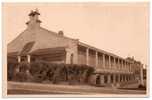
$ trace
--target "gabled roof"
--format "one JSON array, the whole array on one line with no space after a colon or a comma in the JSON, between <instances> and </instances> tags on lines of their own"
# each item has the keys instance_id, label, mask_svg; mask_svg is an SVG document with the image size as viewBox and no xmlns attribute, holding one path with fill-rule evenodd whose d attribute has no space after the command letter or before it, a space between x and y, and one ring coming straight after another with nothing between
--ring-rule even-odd
<instances>
[{"instance_id":1,"label":"gabled roof","mask_svg":"<svg viewBox=\"0 0 152 100\"><path fill-rule=\"evenodd\" d=\"M39 49L51 48L62 47L67 47L72 43L78 41L75 39L69 38L65 36L61 36L56 33L57 32L50 31L44 28L40 27L39 27L35 29L30 29L28 28L17 37L13 41L8 44L8 48L7 51L8 53L13 52L18 52L22 54L24 54L28 52L29 52L29 53Z\"/></svg>"}]
</instances>

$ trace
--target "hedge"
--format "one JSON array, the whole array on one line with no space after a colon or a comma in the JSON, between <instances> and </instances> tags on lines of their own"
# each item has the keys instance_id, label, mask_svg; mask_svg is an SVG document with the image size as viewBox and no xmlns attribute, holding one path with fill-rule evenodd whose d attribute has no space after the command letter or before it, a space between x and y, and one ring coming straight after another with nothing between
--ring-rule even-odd
<instances>
[{"instance_id":1,"label":"hedge","mask_svg":"<svg viewBox=\"0 0 152 100\"><path fill-rule=\"evenodd\" d=\"M35 62L31 62L30 64L25 62L19 64L16 66L19 66L19 70L21 70L16 74L18 75L13 77L15 77L14 80L17 81L29 81L36 82L40 83L46 81L52 82L54 84L62 83L63 82L67 82L68 84L87 83L90 77L94 71L94 68L90 66L84 65L71 64L67 64L61 63L63 64L52 63L44 61L37 61ZM27 74L27 70L29 70L28 76Z\"/></svg>"},{"instance_id":2,"label":"hedge","mask_svg":"<svg viewBox=\"0 0 152 100\"><path fill-rule=\"evenodd\" d=\"M7 68L7 80L10 81L8 80L13 80L13 78L15 74L16 71L15 70L18 65L18 63L10 62L8 62L7 65L8 65Z\"/></svg>"}]
</instances>

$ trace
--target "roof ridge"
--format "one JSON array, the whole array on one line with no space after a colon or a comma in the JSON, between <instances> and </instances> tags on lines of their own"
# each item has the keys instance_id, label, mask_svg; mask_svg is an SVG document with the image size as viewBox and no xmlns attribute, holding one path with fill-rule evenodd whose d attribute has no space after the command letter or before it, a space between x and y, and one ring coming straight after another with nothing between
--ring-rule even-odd
<instances>
[{"instance_id":1,"label":"roof ridge","mask_svg":"<svg viewBox=\"0 0 152 100\"><path fill-rule=\"evenodd\" d=\"M49 32L49 33L53 33L53 35L55 35L61 38L63 38L72 40L76 40L78 39L74 39L70 37L64 36L66 35L60 36L59 36L57 32L52 31L42 27L40 27L40 28Z\"/></svg>"}]
</instances>

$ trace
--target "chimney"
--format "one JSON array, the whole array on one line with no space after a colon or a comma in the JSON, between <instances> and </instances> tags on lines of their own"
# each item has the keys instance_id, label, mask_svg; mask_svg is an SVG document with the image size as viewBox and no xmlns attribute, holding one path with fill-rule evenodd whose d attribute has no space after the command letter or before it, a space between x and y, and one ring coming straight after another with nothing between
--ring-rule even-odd
<instances>
[{"instance_id":1,"label":"chimney","mask_svg":"<svg viewBox=\"0 0 152 100\"><path fill-rule=\"evenodd\" d=\"M63 31L59 31L58 34L60 36L64 36L64 35Z\"/></svg>"}]
</instances>

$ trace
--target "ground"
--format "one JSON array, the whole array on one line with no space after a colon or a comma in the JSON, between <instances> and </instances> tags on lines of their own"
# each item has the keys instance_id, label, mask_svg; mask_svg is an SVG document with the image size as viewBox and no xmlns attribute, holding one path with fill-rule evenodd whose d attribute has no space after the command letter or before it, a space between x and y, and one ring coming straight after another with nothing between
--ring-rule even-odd
<instances>
[{"instance_id":1,"label":"ground","mask_svg":"<svg viewBox=\"0 0 152 100\"><path fill-rule=\"evenodd\" d=\"M135 94L137 95L146 94L146 91L145 90L129 89L119 89L108 87L98 87L86 85L64 85L58 84L60 85L55 84L51 84L30 83L12 82L8 82L7 87L8 85L8 95L11 94L70 94L87 95L92 94L94 95L99 94L103 95L101 94L119 94L117 95L124 94L135 95ZM130 87L136 85L134 84L132 85L130 85Z\"/></svg>"}]
</instances>

